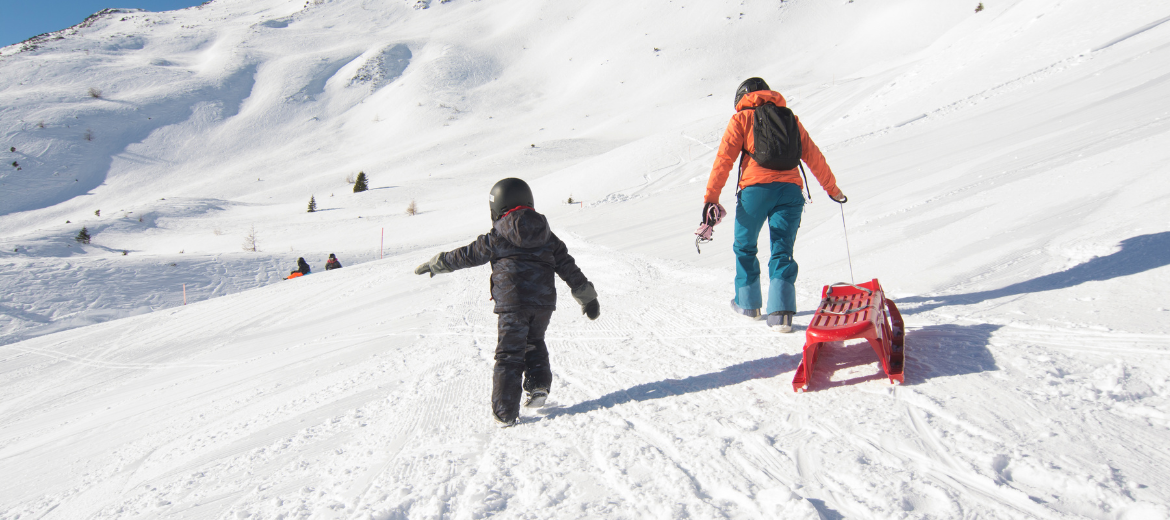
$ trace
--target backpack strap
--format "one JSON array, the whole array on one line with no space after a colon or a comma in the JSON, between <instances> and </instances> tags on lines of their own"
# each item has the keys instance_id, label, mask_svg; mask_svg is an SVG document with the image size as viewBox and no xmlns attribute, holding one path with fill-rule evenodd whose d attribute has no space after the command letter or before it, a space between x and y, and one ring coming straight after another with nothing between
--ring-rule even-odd
<instances>
[{"instance_id":1,"label":"backpack strap","mask_svg":"<svg viewBox=\"0 0 1170 520\"><path fill-rule=\"evenodd\" d=\"M742 176L746 166L746 160L751 155L746 149L746 142L745 142L743 147L741 152L738 170L736 190L737 203L739 201L741 189L740 185L742 181ZM754 124L754 111L756 107L746 107L739 111L748 110L753 110L753 126ZM746 141L746 135L745 136L745 141Z\"/></svg>"},{"instance_id":2,"label":"backpack strap","mask_svg":"<svg viewBox=\"0 0 1170 520\"><path fill-rule=\"evenodd\" d=\"M808 198L808 202L812 203L813 201L809 187L809 185L805 171L803 167L803 161L798 163Z\"/></svg>"},{"instance_id":3,"label":"backpack strap","mask_svg":"<svg viewBox=\"0 0 1170 520\"><path fill-rule=\"evenodd\" d=\"M742 151L740 157L737 180L736 193L737 202L739 201L740 193L743 190L740 186L742 180L742 176L746 166L746 161L750 154L746 150L746 146Z\"/></svg>"}]
</instances>

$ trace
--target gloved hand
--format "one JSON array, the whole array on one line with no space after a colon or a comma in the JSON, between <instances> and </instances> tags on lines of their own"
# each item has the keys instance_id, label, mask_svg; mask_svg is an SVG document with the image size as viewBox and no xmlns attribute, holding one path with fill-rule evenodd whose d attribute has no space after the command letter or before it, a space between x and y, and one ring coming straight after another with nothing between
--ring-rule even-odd
<instances>
[{"instance_id":1,"label":"gloved hand","mask_svg":"<svg viewBox=\"0 0 1170 520\"><path fill-rule=\"evenodd\" d=\"M593 299L593 300L583 306L583 313L591 320L596 320L599 316L600 312L599 307L599 303L597 299Z\"/></svg>"},{"instance_id":2,"label":"gloved hand","mask_svg":"<svg viewBox=\"0 0 1170 520\"><path fill-rule=\"evenodd\" d=\"M597 300L597 294L592 283L589 282L577 288L572 290L572 296L582 307L582 312L592 320L595 320L599 315L599 304Z\"/></svg>"},{"instance_id":3,"label":"gloved hand","mask_svg":"<svg viewBox=\"0 0 1170 520\"><path fill-rule=\"evenodd\" d=\"M841 204L846 203L848 199L842 191L838 190L837 196L831 196L831 199Z\"/></svg>"},{"instance_id":4,"label":"gloved hand","mask_svg":"<svg viewBox=\"0 0 1170 520\"><path fill-rule=\"evenodd\" d=\"M443 253L438 253L430 260L418 266L413 272L417 275L429 273L432 278L436 274L450 273L452 270L442 259Z\"/></svg>"},{"instance_id":5,"label":"gloved hand","mask_svg":"<svg viewBox=\"0 0 1170 520\"><path fill-rule=\"evenodd\" d=\"M716 226L726 214L726 212L720 204L708 202L704 204L701 225Z\"/></svg>"}]
</instances>

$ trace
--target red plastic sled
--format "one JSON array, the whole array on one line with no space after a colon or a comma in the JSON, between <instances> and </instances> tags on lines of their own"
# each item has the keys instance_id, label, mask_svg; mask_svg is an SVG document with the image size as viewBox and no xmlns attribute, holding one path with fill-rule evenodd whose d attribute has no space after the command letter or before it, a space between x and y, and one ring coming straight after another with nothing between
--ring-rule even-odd
<instances>
[{"instance_id":1,"label":"red plastic sled","mask_svg":"<svg viewBox=\"0 0 1170 520\"><path fill-rule=\"evenodd\" d=\"M904 358L904 322L894 302L885 298L884 292L876 278L869 282L858 285L841 283L825 286L822 293L822 300L807 330L802 362L797 369L793 382L794 391L802 392L808 389L819 350L824 343L862 338L867 339L881 362L882 367L893 385L903 382Z\"/></svg>"}]
</instances>

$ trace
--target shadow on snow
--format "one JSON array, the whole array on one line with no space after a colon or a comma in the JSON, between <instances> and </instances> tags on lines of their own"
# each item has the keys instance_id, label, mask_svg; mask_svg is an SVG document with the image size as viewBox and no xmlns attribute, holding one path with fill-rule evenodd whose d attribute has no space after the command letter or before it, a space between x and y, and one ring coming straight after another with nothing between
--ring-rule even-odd
<instances>
[{"instance_id":1,"label":"shadow on snow","mask_svg":"<svg viewBox=\"0 0 1170 520\"><path fill-rule=\"evenodd\" d=\"M1070 288L1090 281L1103 281L1135 274L1170 265L1170 231L1127 238L1120 243L1121 249L1109 255L1095 258L1066 270L1010 285L999 289L954 295L924 296L905 298L896 300L903 314L915 314L953 305L969 305L1005 297ZM921 305L902 307L903 305L916 303Z\"/></svg>"},{"instance_id":2,"label":"shadow on snow","mask_svg":"<svg viewBox=\"0 0 1170 520\"><path fill-rule=\"evenodd\" d=\"M784 373L794 371L801 359L800 354L783 354L778 356L754 360L726 367L720 371L679 379L668 379L639 385L623 390L616 391L595 399L579 403L565 408L555 409L546 414L547 418L585 413L632 402L639 402L732 386L755 379L771 378Z\"/></svg>"},{"instance_id":3,"label":"shadow on snow","mask_svg":"<svg viewBox=\"0 0 1170 520\"><path fill-rule=\"evenodd\" d=\"M989 348L991 336L1002 326L989 324L961 325L946 324L929 326L907 332L905 385L920 384L931 378L974 374L998 369ZM732 386L756 379L763 379L794 373L801 360L801 354L783 354L778 356L754 360L727 367L719 371L680 379L667 379L612 392L603 396L567 407L554 409L544 415L548 418L585 413L629 403L647 401ZM872 348L864 340L850 343L833 342L822 346L809 391L816 391L886 379ZM837 372L871 364L873 372L834 382L831 377Z\"/></svg>"},{"instance_id":4,"label":"shadow on snow","mask_svg":"<svg viewBox=\"0 0 1170 520\"><path fill-rule=\"evenodd\" d=\"M908 331L906 340L904 385L920 384L931 378L964 375L999 370L989 348L991 336L1002 326L989 324L962 325L945 324L934 325ZM816 391L887 379L870 344L863 340L851 340L851 343L833 342L821 346L809 391ZM848 379L832 380L834 373L872 364L872 371Z\"/></svg>"}]
</instances>

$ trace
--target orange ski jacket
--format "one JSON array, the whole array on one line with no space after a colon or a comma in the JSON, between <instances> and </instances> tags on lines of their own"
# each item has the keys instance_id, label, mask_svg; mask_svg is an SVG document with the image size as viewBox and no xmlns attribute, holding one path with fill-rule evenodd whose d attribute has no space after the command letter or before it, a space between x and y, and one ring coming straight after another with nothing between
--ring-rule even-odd
<instances>
[{"instance_id":1,"label":"orange ski jacket","mask_svg":"<svg viewBox=\"0 0 1170 520\"><path fill-rule=\"evenodd\" d=\"M754 153L754 137L753 126L754 108L768 102L782 107L786 106L786 101L779 92L763 90L745 94L736 106L736 113L729 122L720 144L705 193L704 202L718 203L720 194L727 181L729 174L743 150ZM802 146L802 158L824 190L831 196L835 197L840 193L834 176L821 152L797 118ZM750 156L745 158L742 175L738 188L774 182L787 182L803 187L799 169L781 171L768 169L758 165Z\"/></svg>"}]
</instances>

